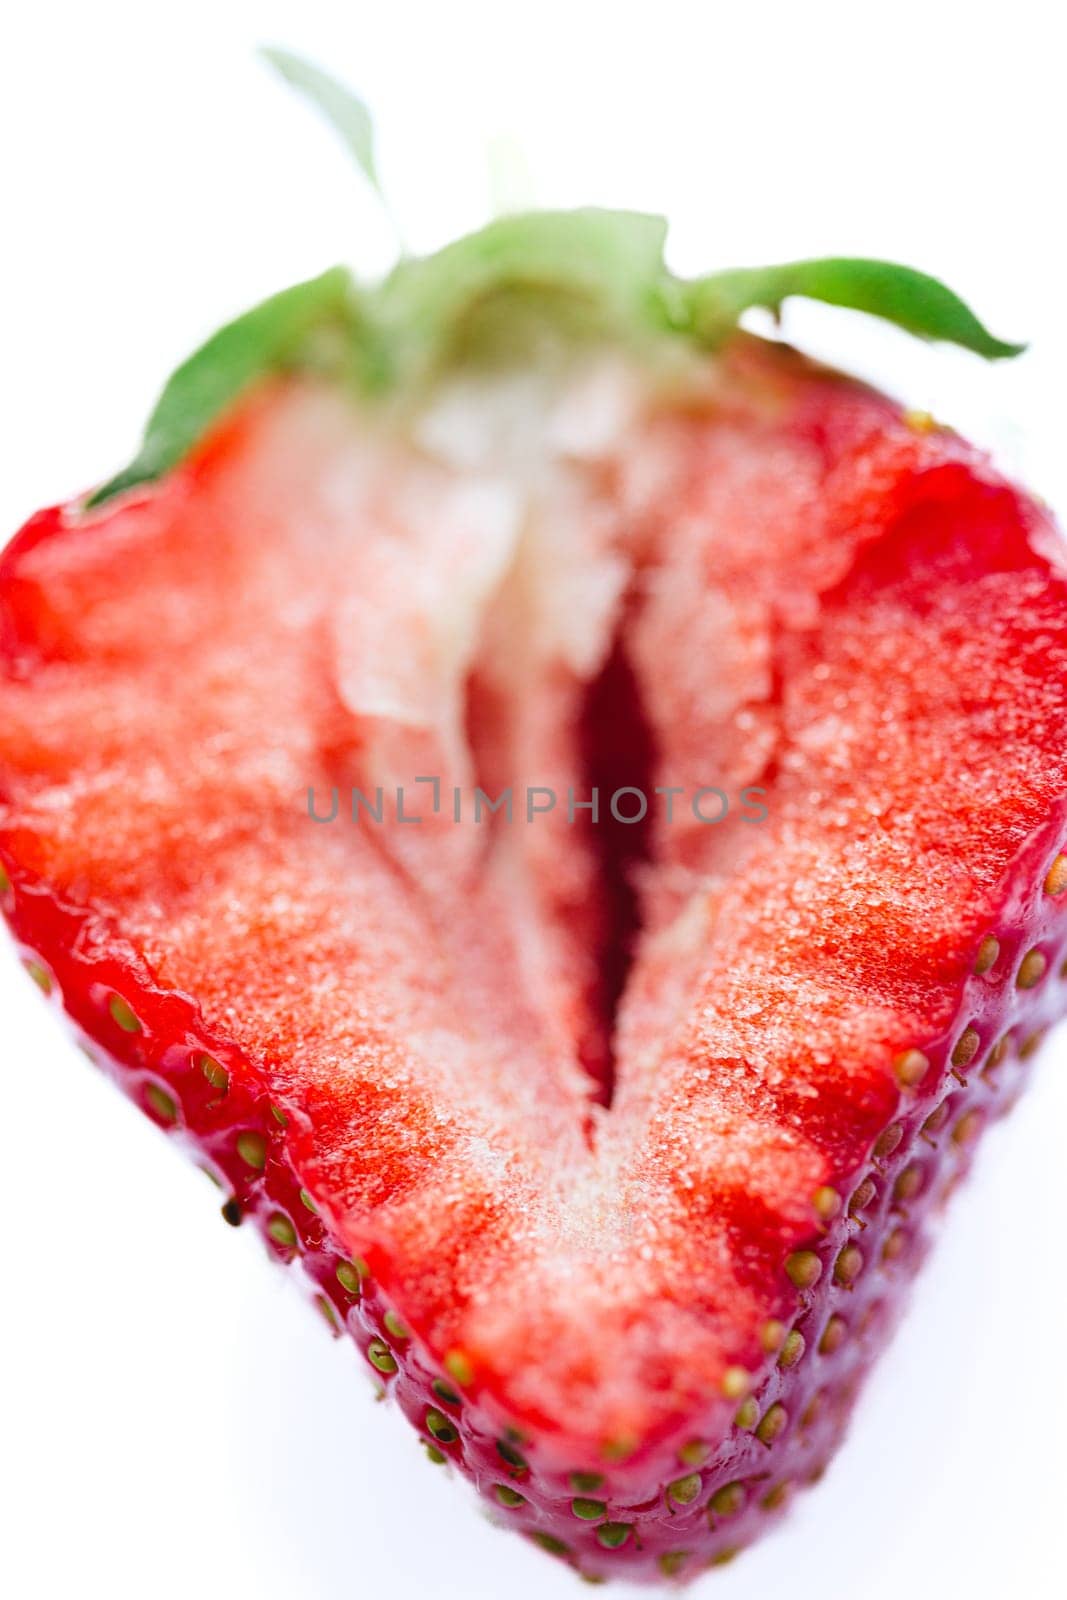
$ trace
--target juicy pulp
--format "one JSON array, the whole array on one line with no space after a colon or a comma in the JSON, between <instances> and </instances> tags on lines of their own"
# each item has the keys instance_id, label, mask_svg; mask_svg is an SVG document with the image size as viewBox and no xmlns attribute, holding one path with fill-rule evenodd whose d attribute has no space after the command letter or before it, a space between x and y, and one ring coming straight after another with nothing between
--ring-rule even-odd
<instances>
[{"instance_id":1,"label":"juicy pulp","mask_svg":"<svg viewBox=\"0 0 1067 1600\"><path fill-rule=\"evenodd\" d=\"M821 1469L923 1245L925 1217L964 1165L974 1132L1008 1100L1039 1028L1063 1008L1060 860L1067 806L1067 594L1063 553L1048 516L953 435L783 348L740 337L681 394L650 391L614 358L567 377L458 380L400 426L312 379L264 384L170 477L95 514L64 507L35 518L3 556L0 620L0 844L15 935L86 1035L158 1120L178 1127L355 1334L437 1452L460 1462L520 1528L564 1545L583 1572L685 1575L747 1541L785 1498L776 1491ZM635 829L556 809L531 821L451 822L450 790L536 785L585 798L600 773L644 789L765 790L766 821L699 822L686 802ZM417 826L350 819L349 794L400 785ZM307 791L341 798L332 823L308 816ZM418 776L439 776L446 802L436 815Z\"/></svg>"}]
</instances>

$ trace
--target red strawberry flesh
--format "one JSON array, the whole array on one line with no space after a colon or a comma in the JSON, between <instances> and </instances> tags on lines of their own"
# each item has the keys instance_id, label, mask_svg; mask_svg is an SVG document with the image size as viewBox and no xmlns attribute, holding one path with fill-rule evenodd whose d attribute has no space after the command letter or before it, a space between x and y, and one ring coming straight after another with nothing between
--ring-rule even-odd
<instances>
[{"instance_id":1,"label":"red strawberry flesh","mask_svg":"<svg viewBox=\"0 0 1067 1600\"><path fill-rule=\"evenodd\" d=\"M70 506L37 516L3 555L0 612L0 849L14 934L97 1053L157 1120L180 1129L287 1257L299 1255L334 1321L348 1326L434 1451L460 1463L515 1527L560 1545L586 1575L687 1576L748 1542L826 1461L923 1248L927 1213L960 1173L981 1125L1010 1101L1039 1031L1062 1010L1067 766L1067 590L1059 538L1044 512L955 437L781 348L737 338L696 397L636 402L607 441L555 444L531 463L463 460L439 443L444 405L414 447L312 381L263 386L164 482L92 515ZM601 773L655 800L643 831L566 816ZM417 825L351 820L350 794L399 785ZM474 785L515 788L515 822L470 819ZM524 821L526 786L555 791L555 810Z\"/></svg>"}]
</instances>

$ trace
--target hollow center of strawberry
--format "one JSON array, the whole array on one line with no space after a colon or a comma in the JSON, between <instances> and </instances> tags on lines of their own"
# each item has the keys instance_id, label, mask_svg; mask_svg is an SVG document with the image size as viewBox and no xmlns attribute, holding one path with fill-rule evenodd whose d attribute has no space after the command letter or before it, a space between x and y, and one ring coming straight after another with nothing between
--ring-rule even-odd
<instances>
[{"instance_id":1,"label":"hollow center of strawberry","mask_svg":"<svg viewBox=\"0 0 1067 1600\"><path fill-rule=\"evenodd\" d=\"M597 975L596 1006L599 1017L599 1052L588 1053L585 1062L593 1077L602 1081L604 1099L609 1104L613 1087L615 1022L637 946L641 923L641 874L652 861L657 752L653 731L645 712L641 692L620 632L602 669L588 689L581 718L581 746L587 805L595 795L598 812L592 840L600 865L601 942L596 957Z\"/></svg>"}]
</instances>

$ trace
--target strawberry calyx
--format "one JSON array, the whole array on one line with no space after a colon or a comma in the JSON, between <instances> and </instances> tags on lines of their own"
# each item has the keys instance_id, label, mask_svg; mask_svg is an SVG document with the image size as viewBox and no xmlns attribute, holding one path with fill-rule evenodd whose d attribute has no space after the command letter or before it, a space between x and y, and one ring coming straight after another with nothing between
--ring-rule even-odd
<instances>
[{"instance_id":1,"label":"strawberry calyx","mask_svg":"<svg viewBox=\"0 0 1067 1600\"><path fill-rule=\"evenodd\" d=\"M687 357L721 347L752 307L779 313L785 300L800 296L879 317L918 337L957 344L987 359L1013 358L1026 347L997 339L957 295L937 279L904 264L856 257L835 257L721 271L693 279L678 277L666 265L667 220L637 211L585 207L571 210L536 210L503 216L423 257L403 256L380 284L364 285L342 265L278 292L219 329L172 373L151 415L134 460L87 497L89 510L162 475L184 459L218 418L259 379L286 371L325 373L378 400L419 397L434 378L458 365L508 362L598 340L620 344L668 372ZM269 51L265 55L291 84L309 95L343 139L388 210L378 177L370 118L361 100L329 75L287 52Z\"/></svg>"}]
</instances>

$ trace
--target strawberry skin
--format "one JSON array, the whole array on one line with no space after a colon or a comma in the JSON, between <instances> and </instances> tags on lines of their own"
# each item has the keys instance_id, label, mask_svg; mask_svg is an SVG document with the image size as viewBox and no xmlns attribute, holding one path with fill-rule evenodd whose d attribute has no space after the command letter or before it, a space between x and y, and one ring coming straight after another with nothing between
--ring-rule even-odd
<instances>
[{"instance_id":1,"label":"strawberry skin","mask_svg":"<svg viewBox=\"0 0 1067 1600\"><path fill-rule=\"evenodd\" d=\"M34 517L0 562L0 854L4 911L25 961L100 1064L224 1186L229 1221L255 1220L278 1259L297 1262L331 1328L349 1332L428 1446L470 1476L500 1518L591 1577L688 1578L752 1542L828 1460L926 1246L932 1217L965 1170L982 1127L1012 1104L1043 1030L1063 1012L1067 884L1067 583L1060 539L1045 513L954 436L780 347L737 337L687 403L642 398L610 441L567 456L524 543L497 485L370 430L349 400L310 380L261 385L170 475L92 515L73 505ZM633 883L635 923L622 992L607 1018L597 980L612 938L598 841L557 818L484 836L429 815L408 831L311 822L303 798L431 774L588 786L582 711L616 641L635 687L599 708L649 753L635 784L763 791L767 821L653 815ZM581 599L557 627L566 583Z\"/></svg>"}]
</instances>

